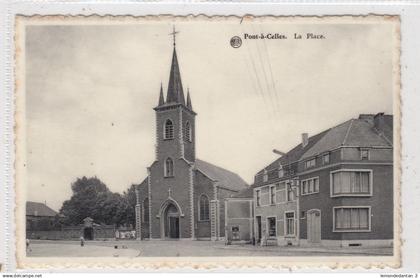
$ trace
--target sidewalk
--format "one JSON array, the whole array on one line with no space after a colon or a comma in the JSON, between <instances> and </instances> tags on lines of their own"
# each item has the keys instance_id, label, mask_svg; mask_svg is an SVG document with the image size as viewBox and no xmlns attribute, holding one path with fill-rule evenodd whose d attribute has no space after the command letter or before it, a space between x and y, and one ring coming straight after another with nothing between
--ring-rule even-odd
<instances>
[{"instance_id":1,"label":"sidewalk","mask_svg":"<svg viewBox=\"0 0 420 278\"><path fill-rule=\"evenodd\" d=\"M293 253L297 252L308 253L324 253L329 254L333 253L355 255L355 254L366 255L387 256L391 256L393 253L393 247L324 247L320 246L316 247L285 246L257 246L242 244L244 245L230 245L218 246L214 248L237 250L242 250L262 252L272 252L276 253L281 252L289 252Z\"/></svg>"}]
</instances>

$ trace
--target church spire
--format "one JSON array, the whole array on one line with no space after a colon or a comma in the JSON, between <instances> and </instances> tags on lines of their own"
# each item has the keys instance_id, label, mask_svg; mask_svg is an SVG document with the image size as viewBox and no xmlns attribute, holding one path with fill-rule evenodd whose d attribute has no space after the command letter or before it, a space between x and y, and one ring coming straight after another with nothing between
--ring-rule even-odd
<instances>
[{"instance_id":1,"label":"church spire","mask_svg":"<svg viewBox=\"0 0 420 278\"><path fill-rule=\"evenodd\" d=\"M192 107L190 95L189 88L187 90L187 108L190 108L188 109L192 110Z\"/></svg>"},{"instance_id":2,"label":"church spire","mask_svg":"<svg viewBox=\"0 0 420 278\"><path fill-rule=\"evenodd\" d=\"M159 97L159 101L158 105L160 106L164 104L164 100L163 91L162 83L161 82L160 93Z\"/></svg>"},{"instance_id":3,"label":"church spire","mask_svg":"<svg viewBox=\"0 0 420 278\"><path fill-rule=\"evenodd\" d=\"M173 35L174 44L172 60L171 68L168 87L166 99L167 103L179 103L185 105L185 101L181 79L179 68L176 51L175 44L175 36L178 32L174 30L170 35Z\"/></svg>"}]
</instances>

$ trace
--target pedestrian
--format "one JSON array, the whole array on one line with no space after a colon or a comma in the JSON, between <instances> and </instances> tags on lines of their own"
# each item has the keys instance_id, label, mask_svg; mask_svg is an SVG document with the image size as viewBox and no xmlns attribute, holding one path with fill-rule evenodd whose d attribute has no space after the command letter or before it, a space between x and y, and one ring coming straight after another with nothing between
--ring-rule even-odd
<instances>
[{"instance_id":1,"label":"pedestrian","mask_svg":"<svg viewBox=\"0 0 420 278\"><path fill-rule=\"evenodd\" d=\"M82 235L80 238L80 244L82 248L84 245L84 238Z\"/></svg>"}]
</instances>

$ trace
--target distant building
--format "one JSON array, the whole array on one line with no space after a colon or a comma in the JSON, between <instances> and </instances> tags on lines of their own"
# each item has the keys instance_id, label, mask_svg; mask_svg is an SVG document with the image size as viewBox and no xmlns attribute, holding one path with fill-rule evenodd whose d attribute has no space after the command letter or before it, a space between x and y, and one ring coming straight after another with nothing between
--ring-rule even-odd
<instances>
[{"instance_id":1,"label":"distant building","mask_svg":"<svg viewBox=\"0 0 420 278\"><path fill-rule=\"evenodd\" d=\"M303 134L301 143L256 174L252 194L247 190L247 196L242 195L242 199L247 197L253 201L254 235L256 241L264 244L291 245L299 245L370 246L391 246L393 241L393 116L380 113L376 115L360 115L358 119L352 119L311 137ZM227 199L227 208L232 208L231 202L234 198ZM227 215L234 214L228 210ZM229 217L227 223L233 222Z\"/></svg>"},{"instance_id":2,"label":"distant building","mask_svg":"<svg viewBox=\"0 0 420 278\"><path fill-rule=\"evenodd\" d=\"M195 135L196 125L195 120L196 114L193 109L189 91L185 100L175 45L174 46L167 93L165 100L161 86L158 104L154 109L156 113L156 139L155 160L148 169L148 176L137 188L136 223L136 234L139 239L210 239L217 240L225 237L225 218L224 198L228 197L247 187L246 182L235 173L196 158L196 139Z\"/></svg>"},{"instance_id":3,"label":"distant building","mask_svg":"<svg viewBox=\"0 0 420 278\"><path fill-rule=\"evenodd\" d=\"M43 230L50 230L55 229L56 220L59 215L58 213L49 207L44 203L28 201L26 204L26 229L27 233L29 232Z\"/></svg>"}]
</instances>

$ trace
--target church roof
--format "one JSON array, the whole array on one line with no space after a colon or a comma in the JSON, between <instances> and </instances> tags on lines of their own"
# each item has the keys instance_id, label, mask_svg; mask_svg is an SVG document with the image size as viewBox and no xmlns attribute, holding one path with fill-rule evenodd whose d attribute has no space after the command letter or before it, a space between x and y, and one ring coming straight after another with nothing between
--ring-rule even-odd
<instances>
[{"instance_id":1,"label":"church roof","mask_svg":"<svg viewBox=\"0 0 420 278\"><path fill-rule=\"evenodd\" d=\"M253 186L251 186L247 188L243 189L237 193L232 195L230 198L236 198L240 199L245 198L252 198L253 196L253 191L255 187L255 186L251 185Z\"/></svg>"},{"instance_id":2,"label":"church roof","mask_svg":"<svg viewBox=\"0 0 420 278\"><path fill-rule=\"evenodd\" d=\"M237 174L225 169L199 159L196 159L195 164L196 168L207 176L211 179L215 181L222 187L236 191L239 191L248 187L247 183Z\"/></svg>"},{"instance_id":3,"label":"church roof","mask_svg":"<svg viewBox=\"0 0 420 278\"><path fill-rule=\"evenodd\" d=\"M168 86L167 93L166 102L169 103L180 103L184 105L185 105L185 100L184 96L183 89L180 72L177 57L176 50L174 46L173 52L171 68Z\"/></svg>"},{"instance_id":4,"label":"church roof","mask_svg":"<svg viewBox=\"0 0 420 278\"><path fill-rule=\"evenodd\" d=\"M37 202L28 201L27 203L26 201L26 215L29 216L47 216L52 217L57 215L58 213L43 203Z\"/></svg>"}]
</instances>

